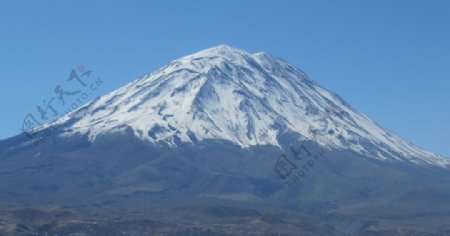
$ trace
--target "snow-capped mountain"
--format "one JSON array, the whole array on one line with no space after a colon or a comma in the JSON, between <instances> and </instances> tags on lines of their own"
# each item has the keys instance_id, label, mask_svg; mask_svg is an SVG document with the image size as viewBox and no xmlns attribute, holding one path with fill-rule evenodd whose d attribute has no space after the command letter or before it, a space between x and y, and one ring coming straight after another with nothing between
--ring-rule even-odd
<instances>
[{"instance_id":1,"label":"snow-capped mountain","mask_svg":"<svg viewBox=\"0 0 450 236\"><path fill-rule=\"evenodd\" d=\"M225 45L221 45L174 60L166 66L149 75L131 82L125 86L116 90L57 120L54 124L63 124L65 131L61 136L70 136L74 134L87 134L91 142L95 141L97 135L123 131L127 127L131 127L135 135L149 142L164 142L174 146L181 142L195 142L211 139L227 140L243 147L269 144L279 146L278 136L287 132L296 133L305 139L311 139L328 148L349 149L373 158L406 160L417 163L425 163L442 166L450 164L449 160L421 149L403 140L394 134L382 128L366 116L353 109L337 95L327 90L313 81L303 72L280 58L264 53L251 53ZM340 134L331 139L328 134Z\"/></svg>"},{"instance_id":2,"label":"snow-capped mountain","mask_svg":"<svg viewBox=\"0 0 450 236\"><path fill-rule=\"evenodd\" d=\"M178 212L187 205L197 210L207 206L249 207L264 211L268 208L278 213L261 216L252 222L260 221L286 228L286 222L301 226L306 219L292 219L292 213L307 214L333 225L337 233L322 233L318 235L354 235L347 232L362 232L358 235L384 234L379 224L394 226L407 222L408 226L427 222L434 227L437 221L448 227L450 207L450 165L448 159L420 149L379 126L367 117L355 110L338 96L317 84L303 72L279 58L263 53L252 54L225 45L221 45L176 60L151 74L131 82L127 85L95 100L49 124L38 127L32 137L44 137L38 145L34 145L27 135L22 134L0 141L0 204L9 203L37 205L86 206L102 207L135 205L140 209L159 207L172 207L183 218L191 217ZM197 218L216 218L221 221L236 213L219 210L211 216L209 211ZM305 149L294 149L300 138ZM297 157L293 150L303 152ZM283 220L273 221L275 215ZM236 219L243 220L238 213Z\"/></svg>"}]
</instances>

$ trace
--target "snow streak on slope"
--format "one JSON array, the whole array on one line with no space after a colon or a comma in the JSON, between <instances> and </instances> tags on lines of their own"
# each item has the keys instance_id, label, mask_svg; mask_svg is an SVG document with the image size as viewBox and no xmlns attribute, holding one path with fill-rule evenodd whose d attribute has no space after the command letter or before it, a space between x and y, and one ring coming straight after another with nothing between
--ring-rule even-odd
<instances>
[{"instance_id":1,"label":"snow streak on slope","mask_svg":"<svg viewBox=\"0 0 450 236\"><path fill-rule=\"evenodd\" d=\"M60 119L55 123L62 124L66 131L62 136L69 136L75 133L87 134L92 142L100 134L123 132L127 127L131 127L135 135L150 142L164 142L174 146L182 142L195 143L202 140L215 139L230 141L244 147L259 145L279 145L279 136L285 133L297 133L306 138L314 138L309 129L314 126L327 132L335 132L345 127L337 139L320 138L315 141L329 148L350 149L367 156L382 159L402 159L414 162L436 165L448 165L448 160L432 153L424 151L405 141L380 127L367 117L354 110L338 96L318 85L297 68L278 58L265 53L250 54L244 51L224 45L220 45L176 60L153 73L135 81L94 101L80 109ZM329 118L323 118L325 113L331 114Z\"/></svg>"}]
</instances>

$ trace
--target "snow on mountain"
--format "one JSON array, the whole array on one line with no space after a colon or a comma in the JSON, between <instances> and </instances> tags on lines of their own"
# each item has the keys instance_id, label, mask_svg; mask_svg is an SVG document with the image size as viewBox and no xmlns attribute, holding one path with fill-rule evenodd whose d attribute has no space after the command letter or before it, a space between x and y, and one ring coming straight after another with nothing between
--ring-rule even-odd
<instances>
[{"instance_id":1,"label":"snow on mountain","mask_svg":"<svg viewBox=\"0 0 450 236\"><path fill-rule=\"evenodd\" d=\"M287 132L297 133L308 139L314 139L320 144L328 148L349 149L370 157L381 159L396 159L442 166L450 165L448 160L433 153L424 151L379 126L366 116L354 110L338 96L322 87L310 79L305 73L281 59L265 53L252 54L226 45L220 45L176 60L151 74L131 82L125 86L116 90L57 120L54 124L62 124L65 130L60 136L69 136L76 133L87 134L90 140L94 142L98 135L124 131L127 127L131 127L135 135L150 142L164 142L175 147L180 142L195 143L202 140L217 139L230 141L243 147L268 144L279 146L278 136ZM340 134L331 139L326 135L317 135L317 132L324 134Z\"/></svg>"}]
</instances>

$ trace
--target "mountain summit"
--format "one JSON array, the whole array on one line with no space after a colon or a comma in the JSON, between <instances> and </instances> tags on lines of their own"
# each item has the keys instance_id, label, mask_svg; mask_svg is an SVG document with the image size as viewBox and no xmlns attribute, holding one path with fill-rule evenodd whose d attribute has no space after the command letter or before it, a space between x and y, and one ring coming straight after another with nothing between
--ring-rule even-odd
<instances>
[{"instance_id":1,"label":"mountain summit","mask_svg":"<svg viewBox=\"0 0 450 236\"><path fill-rule=\"evenodd\" d=\"M96 136L116 133L131 128L135 136L152 143L163 143L173 146L183 143L194 143L205 140L226 140L243 147L262 145L281 146L280 137L286 134L296 134L300 138L313 140L326 148L349 149L366 156L378 159L398 160L444 166L450 163L447 159L420 149L379 126L366 116L353 109L337 95L327 90L310 79L305 73L281 59L266 53L251 53L225 45L220 45L175 60L151 74L130 83L92 102L55 122L63 127L63 132L59 135L67 137L76 134L87 134L91 143L95 142ZM339 134L335 139L314 135L318 132L325 134Z\"/></svg>"}]
</instances>

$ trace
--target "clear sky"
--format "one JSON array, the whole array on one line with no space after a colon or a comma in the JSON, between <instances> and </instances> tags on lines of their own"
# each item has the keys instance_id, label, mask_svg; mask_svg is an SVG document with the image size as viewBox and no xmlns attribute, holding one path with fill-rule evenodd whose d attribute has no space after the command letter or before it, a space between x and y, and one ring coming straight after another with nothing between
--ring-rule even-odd
<instances>
[{"instance_id":1,"label":"clear sky","mask_svg":"<svg viewBox=\"0 0 450 236\"><path fill-rule=\"evenodd\" d=\"M34 112L43 99L53 96L55 85L66 85L69 71L80 63L105 82L92 96L98 96L113 90L142 75L147 74L181 56L223 43L252 52L264 51L280 56L306 72L313 79L325 87L339 94L356 109L366 114L381 125L423 148L450 157L450 92L450 0L362 0L348 1L344 0L254 1L154 1L30 0L0 0L0 106L1 110L0 140L19 133L25 115Z\"/></svg>"}]
</instances>

